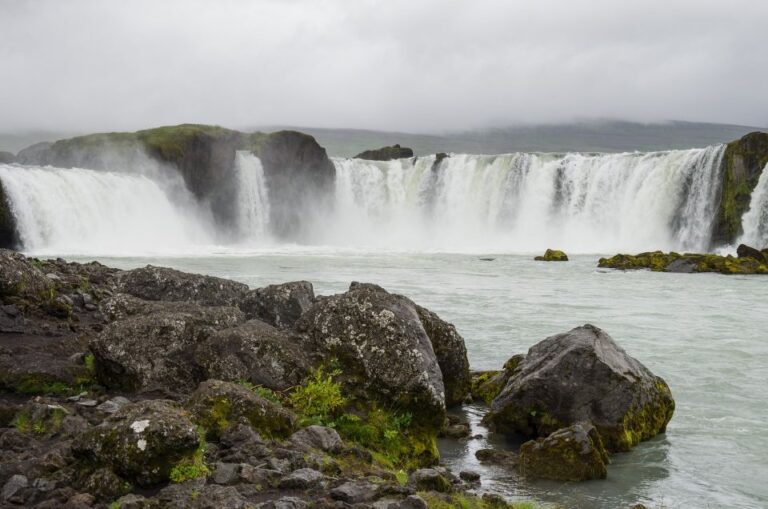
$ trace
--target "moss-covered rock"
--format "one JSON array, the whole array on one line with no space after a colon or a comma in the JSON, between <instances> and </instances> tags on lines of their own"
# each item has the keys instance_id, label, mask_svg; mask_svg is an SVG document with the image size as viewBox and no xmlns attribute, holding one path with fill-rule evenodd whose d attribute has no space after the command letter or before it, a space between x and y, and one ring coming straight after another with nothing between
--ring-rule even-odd
<instances>
[{"instance_id":1,"label":"moss-covered rock","mask_svg":"<svg viewBox=\"0 0 768 509\"><path fill-rule=\"evenodd\" d=\"M362 401L379 402L395 411L410 413L415 421L438 430L442 427L446 412L443 379L431 341L424 328L414 304L407 298L390 293L375 285L352 283L348 292L319 299L301 318L295 326L307 348L325 356L337 359L345 392Z\"/></svg>"},{"instance_id":2,"label":"moss-covered rock","mask_svg":"<svg viewBox=\"0 0 768 509\"><path fill-rule=\"evenodd\" d=\"M65 408L53 401L42 399L31 400L18 411L11 423L20 433L49 436L56 433L61 429L64 419L70 412Z\"/></svg>"},{"instance_id":3,"label":"moss-covered rock","mask_svg":"<svg viewBox=\"0 0 768 509\"><path fill-rule=\"evenodd\" d=\"M520 363L526 357L520 353L510 358L504 365L502 370L498 371L482 371L473 373L472 379L471 392L473 398L489 404L496 398L506 385L511 377L515 374Z\"/></svg>"},{"instance_id":4,"label":"moss-covered rock","mask_svg":"<svg viewBox=\"0 0 768 509\"><path fill-rule=\"evenodd\" d=\"M666 253L655 251L635 255L619 254L609 258L599 258L598 267L626 270L646 269L659 272L677 272L690 273L715 272L728 275L737 274L768 274L768 264L764 260L758 260L752 257L742 257L736 258L730 255L725 256L713 254L697 254L693 253L679 254L674 252Z\"/></svg>"},{"instance_id":5,"label":"moss-covered rock","mask_svg":"<svg viewBox=\"0 0 768 509\"><path fill-rule=\"evenodd\" d=\"M535 437L544 437L557 430L579 422L591 422L599 432L608 451L626 451L642 441L664 432L674 410L674 401L666 383L618 346L608 334L593 325L585 325L565 333L550 337L532 347L518 367L518 371L492 403L484 422L494 430L508 434Z\"/></svg>"},{"instance_id":6,"label":"moss-covered rock","mask_svg":"<svg viewBox=\"0 0 768 509\"><path fill-rule=\"evenodd\" d=\"M588 423L577 423L569 427L557 430L546 437L526 442L521 446L519 469L524 476L563 481L580 481L605 478L607 474L606 466L609 461L600 436L592 425Z\"/></svg>"},{"instance_id":7,"label":"moss-covered rock","mask_svg":"<svg viewBox=\"0 0 768 509\"><path fill-rule=\"evenodd\" d=\"M191 394L185 405L194 414L196 422L206 429L210 437L217 437L225 430L241 421L245 421L264 436L279 438L287 436L295 430L297 418L292 412L273 402L261 397L248 388L240 384L216 380L208 380L200 384L195 392Z\"/></svg>"},{"instance_id":8,"label":"moss-covered rock","mask_svg":"<svg viewBox=\"0 0 768 509\"><path fill-rule=\"evenodd\" d=\"M757 184L760 175L768 162L768 132L754 132L728 144L723 155L721 195L713 232L712 240L714 245L722 245L733 244L742 232L742 216L748 210L752 192Z\"/></svg>"},{"instance_id":9,"label":"moss-covered rock","mask_svg":"<svg viewBox=\"0 0 768 509\"><path fill-rule=\"evenodd\" d=\"M201 444L201 438L189 412L185 410L177 403L165 400L150 400L125 406L99 425L84 432L73 442L73 453L88 464L108 467L121 476L142 486L146 486L168 481L174 466L192 460Z\"/></svg>"},{"instance_id":10,"label":"moss-covered rock","mask_svg":"<svg viewBox=\"0 0 768 509\"><path fill-rule=\"evenodd\" d=\"M535 259L537 261L568 261L568 257L564 252L559 250L547 249L543 256L536 256Z\"/></svg>"}]
</instances>

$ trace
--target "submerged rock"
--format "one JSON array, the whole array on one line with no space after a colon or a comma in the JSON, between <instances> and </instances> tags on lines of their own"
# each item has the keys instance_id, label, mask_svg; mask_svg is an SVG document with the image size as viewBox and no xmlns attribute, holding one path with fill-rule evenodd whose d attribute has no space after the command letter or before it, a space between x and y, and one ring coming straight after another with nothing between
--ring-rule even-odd
<instances>
[{"instance_id":1,"label":"submerged rock","mask_svg":"<svg viewBox=\"0 0 768 509\"><path fill-rule=\"evenodd\" d=\"M580 481L605 478L607 474L606 466L609 461L600 436L592 425L588 423L578 423L568 427L557 430L546 437L524 443L520 450L520 472L525 476L564 481Z\"/></svg>"},{"instance_id":2,"label":"submerged rock","mask_svg":"<svg viewBox=\"0 0 768 509\"><path fill-rule=\"evenodd\" d=\"M191 458L200 445L200 437L189 413L177 403L165 400L150 400L126 406L97 426L86 431L77 438L72 446L75 455L99 465L111 467L118 474L141 485L151 485L168 480L172 468L181 461Z\"/></svg>"},{"instance_id":3,"label":"submerged rock","mask_svg":"<svg viewBox=\"0 0 768 509\"><path fill-rule=\"evenodd\" d=\"M496 431L533 437L545 437L560 428L564 428L580 422L590 422L596 427L608 451L626 451L642 441L664 432L674 410L674 401L667 384L619 347L607 333L590 324L548 338L532 347L500 394L493 401L489 412L484 418L484 422Z\"/></svg>"},{"instance_id":4,"label":"submerged rock","mask_svg":"<svg viewBox=\"0 0 768 509\"><path fill-rule=\"evenodd\" d=\"M445 397L442 375L430 339L425 331L414 304L407 298L389 293L376 285L353 283L346 293L321 298L300 318L296 328L302 335L307 347L337 359L343 367L342 376L347 390L365 400L378 400L412 414L416 420L440 429L445 418Z\"/></svg>"},{"instance_id":5,"label":"submerged rock","mask_svg":"<svg viewBox=\"0 0 768 509\"><path fill-rule=\"evenodd\" d=\"M537 261L568 261L568 257L564 252L559 250L547 249L543 256L536 256L535 259Z\"/></svg>"},{"instance_id":6,"label":"submerged rock","mask_svg":"<svg viewBox=\"0 0 768 509\"><path fill-rule=\"evenodd\" d=\"M377 149L367 150L358 154L353 158L378 161L386 161L403 158L409 158L414 156L413 150L406 147L402 147L398 144L394 144L396 145L384 147Z\"/></svg>"}]
</instances>

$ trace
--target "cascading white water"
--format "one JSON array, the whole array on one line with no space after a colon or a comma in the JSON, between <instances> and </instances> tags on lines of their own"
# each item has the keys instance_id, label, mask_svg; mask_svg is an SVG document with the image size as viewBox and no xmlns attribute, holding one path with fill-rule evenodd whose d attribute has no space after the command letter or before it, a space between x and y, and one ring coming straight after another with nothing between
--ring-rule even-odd
<instances>
[{"instance_id":1,"label":"cascading white water","mask_svg":"<svg viewBox=\"0 0 768 509\"><path fill-rule=\"evenodd\" d=\"M262 165L258 157L247 151L237 151L235 165L238 187L238 229L240 233L240 240L248 242L265 240L269 234L269 198Z\"/></svg>"},{"instance_id":2,"label":"cascading white water","mask_svg":"<svg viewBox=\"0 0 768 509\"><path fill-rule=\"evenodd\" d=\"M724 147L720 145L699 149L644 153L602 154L513 154L494 156L452 155L435 165L435 156L385 162L335 158L337 173L337 210L329 241L359 246L466 251L540 251L548 247L562 248L576 253L630 251L654 249L706 250L710 240L720 182L719 174Z\"/></svg>"},{"instance_id":3,"label":"cascading white water","mask_svg":"<svg viewBox=\"0 0 768 509\"><path fill-rule=\"evenodd\" d=\"M742 218L743 234L739 242L755 247L759 249L768 248L768 163L762 171L757 184L752 193L749 208Z\"/></svg>"},{"instance_id":4,"label":"cascading white water","mask_svg":"<svg viewBox=\"0 0 768 509\"><path fill-rule=\"evenodd\" d=\"M0 178L14 216L24 249L31 251L61 254L103 254L162 253L188 251L194 246L212 243L207 230L205 214L191 205L194 201L187 191L177 185L162 186L146 176L79 169L11 165L1 164Z\"/></svg>"}]
</instances>

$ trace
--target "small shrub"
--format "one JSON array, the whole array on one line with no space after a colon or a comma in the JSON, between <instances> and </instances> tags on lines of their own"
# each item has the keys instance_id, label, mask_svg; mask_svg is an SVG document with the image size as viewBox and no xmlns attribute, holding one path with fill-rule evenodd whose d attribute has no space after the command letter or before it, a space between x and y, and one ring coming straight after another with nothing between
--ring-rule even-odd
<instances>
[{"instance_id":1,"label":"small shrub","mask_svg":"<svg viewBox=\"0 0 768 509\"><path fill-rule=\"evenodd\" d=\"M333 414L343 407L347 402L346 398L342 395L341 384L332 379L340 373L337 369L327 373L321 368L319 368L289 395L289 402L292 407L300 416L303 424L330 424Z\"/></svg>"},{"instance_id":2,"label":"small shrub","mask_svg":"<svg viewBox=\"0 0 768 509\"><path fill-rule=\"evenodd\" d=\"M204 455L207 448L207 443L205 439L205 429L198 427L199 443L198 449L194 453L192 458L183 461L173 467L170 472L169 477L172 482L179 483L192 479L203 477L207 477L210 473L210 469L206 463Z\"/></svg>"},{"instance_id":3,"label":"small shrub","mask_svg":"<svg viewBox=\"0 0 768 509\"><path fill-rule=\"evenodd\" d=\"M260 385L256 385L246 380L237 380L236 383L250 390L259 396L275 403L281 404L282 401L279 395L274 391L266 387Z\"/></svg>"}]
</instances>

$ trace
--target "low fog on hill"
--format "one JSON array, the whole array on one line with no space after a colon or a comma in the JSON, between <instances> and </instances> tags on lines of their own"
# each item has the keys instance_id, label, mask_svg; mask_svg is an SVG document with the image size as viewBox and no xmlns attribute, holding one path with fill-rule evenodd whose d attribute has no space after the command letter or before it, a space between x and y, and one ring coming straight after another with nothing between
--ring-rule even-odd
<instances>
[{"instance_id":1,"label":"low fog on hill","mask_svg":"<svg viewBox=\"0 0 768 509\"><path fill-rule=\"evenodd\" d=\"M736 0L729 3L696 0L627 2L595 1L585 4L570 1L512 2L485 0L468 3L393 1L201 1L127 2L8 0L0 2L2 73L0 84L0 131L5 149L17 149L44 131L64 134L137 129L188 122L217 124L232 127L281 125L431 134L520 125L560 124L592 119L620 119L645 123L672 120L756 126L768 124L768 98L760 84L768 82L763 21L768 13L767 2ZM505 130L452 137L455 148L411 138L420 151L443 150L504 151L519 147L537 148L529 143L500 140ZM597 149L606 147L610 132L598 140L589 129L560 143L543 142L542 147ZM551 128L526 132L511 129L510 135L548 138ZM690 137L697 146L712 140L693 132ZM333 145L338 134L324 130L321 137ZM651 138L636 148L658 146ZM651 137L665 138L663 129Z\"/></svg>"}]
</instances>

